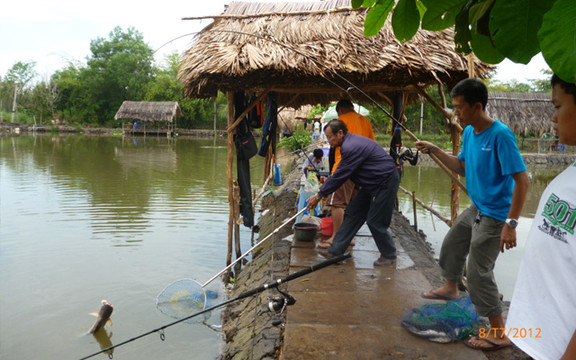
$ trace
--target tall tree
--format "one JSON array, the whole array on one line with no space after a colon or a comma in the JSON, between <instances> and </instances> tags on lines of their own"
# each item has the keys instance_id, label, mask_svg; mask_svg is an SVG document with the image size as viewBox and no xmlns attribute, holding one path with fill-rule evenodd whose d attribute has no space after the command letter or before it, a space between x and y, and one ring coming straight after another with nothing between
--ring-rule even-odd
<instances>
[{"instance_id":1,"label":"tall tree","mask_svg":"<svg viewBox=\"0 0 576 360\"><path fill-rule=\"evenodd\" d=\"M24 62L19 61L12 66L8 71L6 75L6 81L12 84L13 88L12 109L12 121L15 121L15 118L17 110L17 102L18 96L23 90L27 88L31 81L37 74L35 70L36 62L32 61Z\"/></svg>"},{"instance_id":2,"label":"tall tree","mask_svg":"<svg viewBox=\"0 0 576 360\"><path fill-rule=\"evenodd\" d=\"M153 50L143 39L143 34L131 27L124 31L119 26L109 33L109 39L98 38L90 43L91 56L87 62L87 69L81 73L81 79L90 94L90 100L96 108L96 117L100 125L112 120L116 111L124 100L140 101L144 99L147 87L154 76L153 59Z\"/></svg>"},{"instance_id":3,"label":"tall tree","mask_svg":"<svg viewBox=\"0 0 576 360\"><path fill-rule=\"evenodd\" d=\"M195 99L185 98L182 84L178 79L178 74L181 62L181 55L175 52L166 56L163 66L162 65L157 71L155 79L149 86L144 100L151 101L177 101L182 109L182 117L177 120L177 127L184 128L213 128L215 115L218 123L224 127L226 123L226 114L217 109L227 106L225 97L220 95L213 101L206 99ZM216 115L214 113L216 107ZM216 106L214 104L215 100Z\"/></svg>"},{"instance_id":4,"label":"tall tree","mask_svg":"<svg viewBox=\"0 0 576 360\"><path fill-rule=\"evenodd\" d=\"M398 0L351 0L354 8L365 7L370 8L365 20L365 35L370 36L377 34L384 24L390 12L393 11L392 24L395 36L401 41L410 41L420 26L425 30L438 31L455 26L455 45L457 50L467 55L473 51L478 58L489 63L496 64L507 58L514 62L527 64L533 56L541 51L550 68L565 81L576 82L576 23L576 1L571 0Z\"/></svg>"}]
</instances>

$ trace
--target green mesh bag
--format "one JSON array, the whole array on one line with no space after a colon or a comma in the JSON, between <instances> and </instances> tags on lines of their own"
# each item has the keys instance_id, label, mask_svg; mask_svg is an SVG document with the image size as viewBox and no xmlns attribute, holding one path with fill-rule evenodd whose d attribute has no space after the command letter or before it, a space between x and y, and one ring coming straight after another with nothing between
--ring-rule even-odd
<instances>
[{"instance_id":1,"label":"green mesh bag","mask_svg":"<svg viewBox=\"0 0 576 360\"><path fill-rule=\"evenodd\" d=\"M440 303L428 304L417 308L413 308L403 315L401 323L404 328L411 333L437 343L449 343L457 341L466 337L472 333L480 319L469 297L465 296L458 299Z\"/></svg>"}]
</instances>

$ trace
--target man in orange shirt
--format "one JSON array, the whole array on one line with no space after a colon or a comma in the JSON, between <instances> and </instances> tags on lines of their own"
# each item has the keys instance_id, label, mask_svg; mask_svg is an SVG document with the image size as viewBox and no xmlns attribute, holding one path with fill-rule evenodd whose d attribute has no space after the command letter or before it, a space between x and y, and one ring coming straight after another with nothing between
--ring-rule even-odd
<instances>
[{"instance_id":1,"label":"man in orange shirt","mask_svg":"<svg viewBox=\"0 0 576 360\"><path fill-rule=\"evenodd\" d=\"M325 204L331 207L331 215L333 223L333 232L331 237L317 244L319 248L327 248L331 246L333 240L343 221L344 217L345 209L357 192L356 186L351 180L347 180L340 188L327 197ZM338 115L338 120L342 121L346 124L349 133L360 135L375 141L375 137L373 131L372 126L368 119L355 111L353 103L347 99L341 99L336 106L336 111ZM340 148L338 147L334 149L334 164L331 169L331 173L335 172L341 159Z\"/></svg>"}]
</instances>

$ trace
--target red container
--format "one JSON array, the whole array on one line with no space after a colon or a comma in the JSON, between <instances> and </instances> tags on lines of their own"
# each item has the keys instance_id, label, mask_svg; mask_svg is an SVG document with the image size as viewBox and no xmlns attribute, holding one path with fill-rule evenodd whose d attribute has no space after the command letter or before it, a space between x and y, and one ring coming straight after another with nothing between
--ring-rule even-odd
<instances>
[{"instance_id":1,"label":"red container","mask_svg":"<svg viewBox=\"0 0 576 360\"><path fill-rule=\"evenodd\" d=\"M323 236L331 236L333 233L333 222L331 217L325 217L321 219L321 232Z\"/></svg>"}]
</instances>

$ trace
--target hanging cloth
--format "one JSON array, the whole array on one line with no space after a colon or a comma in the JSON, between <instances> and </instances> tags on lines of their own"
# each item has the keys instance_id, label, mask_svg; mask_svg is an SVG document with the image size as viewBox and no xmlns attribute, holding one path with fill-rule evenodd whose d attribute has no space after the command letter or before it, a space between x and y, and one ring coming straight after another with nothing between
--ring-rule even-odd
<instances>
[{"instance_id":1,"label":"hanging cloth","mask_svg":"<svg viewBox=\"0 0 576 360\"><path fill-rule=\"evenodd\" d=\"M262 142L259 149L258 154L263 157L267 156L268 149L270 144L272 144L272 148L274 148L276 138L277 120L278 116L277 111L276 95L272 91L267 95L268 103L268 112L266 118L264 122L263 129Z\"/></svg>"},{"instance_id":2,"label":"hanging cloth","mask_svg":"<svg viewBox=\"0 0 576 360\"><path fill-rule=\"evenodd\" d=\"M252 205L252 195L250 175L250 158L256 154L258 149L254 138L250 130L246 116L237 127L234 136L234 141L236 149L237 159L237 175L240 193L240 202L239 200L240 213L243 218L243 225L250 228L254 225L254 213ZM237 92L234 97L235 109L235 117L242 113L246 108L244 92Z\"/></svg>"}]
</instances>

